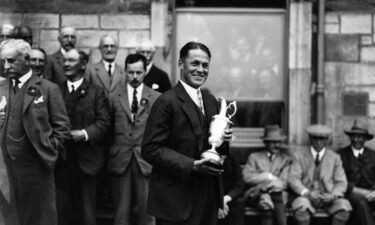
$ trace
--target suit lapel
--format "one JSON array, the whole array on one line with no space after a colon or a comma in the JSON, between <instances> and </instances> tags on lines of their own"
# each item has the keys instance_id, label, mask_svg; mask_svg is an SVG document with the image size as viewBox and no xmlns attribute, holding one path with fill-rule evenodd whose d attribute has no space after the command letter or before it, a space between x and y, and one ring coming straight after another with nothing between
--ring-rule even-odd
<instances>
[{"instance_id":1,"label":"suit lapel","mask_svg":"<svg viewBox=\"0 0 375 225\"><path fill-rule=\"evenodd\" d=\"M192 126L194 134L197 135L201 135L202 132L199 118L196 110L195 109L195 104L188 94L180 82L176 86L176 92L179 99L183 102L182 104L182 108L189 120Z\"/></svg>"},{"instance_id":2,"label":"suit lapel","mask_svg":"<svg viewBox=\"0 0 375 225\"><path fill-rule=\"evenodd\" d=\"M59 50L57 54L56 55L56 60L60 66L63 66L64 62L64 59L62 54L60 50Z\"/></svg>"},{"instance_id":3,"label":"suit lapel","mask_svg":"<svg viewBox=\"0 0 375 225\"><path fill-rule=\"evenodd\" d=\"M35 97L35 96L28 94L28 91L30 87L36 87L40 92L40 87L41 78L33 74L30 79L25 85L26 91L25 91L26 93L24 97L23 104L23 112L24 114L26 110L32 101ZM41 97L43 97L43 94L41 93L42 94Z\"/></svg>"},{"instance_id":4,"label":"suit lapel","mask_svg":"<svg viewBox=\"0 0 375 225\"><path fill-rule=\"evenodd\" d=\"M104 87L108 90L110 90L110 80L106 70L103 62L102 61L95 67L96 75L101 82L103 83Z\"/></svg>"},{"instance_id":5,"label":"suit lapel","mask_svg":"<svg viewBox=\"0 0 375 225\"><path fill-rule=\"evenodd\" d=\"M214 115L218 114L217 110L218 102L216 101L210 101L209 97L209 94L207 90L202 90L201 93L202 93L202 97L203 101L205 114L210 121Z\"/></svg>"},{"instance_id":6,"label":"suit lapel","mask_svg":"<svg viewBox=\"0 0 375 225\"><path fill-rule=\"evenodd\" d=\"M119 67L115 64L115 67L112 79L110 90L112 91L119 82L120 82L122 73L121 72L121 68Z\"/></svg>"},{"instance_id":7,"label":"suit lapel","mask_svg":"<svg viewBox=\"0 0 375 225\"><path fill-rule=\"evenodd\" d=\"M130 119L133 119L130 107L128 98L128 94L127 85L123 85L126 87L124 88L118 89L120 90L124 90L124 92L119 92L118 97L119 95L118 101L119 99L120 103L124 109L126 113Z\"/></svg>"},{"instance_id":8,"label":"suit lapel","mask_svg":"<svg viewBox=\"0 0 375 225\"><path fill-rule=\"evenodd\" d=\"M151 93L150 89L149 89L144 85L140 101L139 107L137 112L137 116L139 116L145 109L145 104L142 104L142 99L146 99L149 103L149 100Z\"/></svg>"}]
</instances>

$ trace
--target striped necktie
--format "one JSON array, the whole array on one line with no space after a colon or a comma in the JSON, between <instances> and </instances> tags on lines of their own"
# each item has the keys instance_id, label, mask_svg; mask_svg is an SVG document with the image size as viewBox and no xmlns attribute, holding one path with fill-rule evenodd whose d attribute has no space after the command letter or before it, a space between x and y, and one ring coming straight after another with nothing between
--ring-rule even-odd
<instances>
[{"instance_id":1,"label":"striped necktie","mask_svg":"<svg viewBox=\"0 0 375 225\"><path fill-rule=\"evenodd\" d=\"M133 93L133 98L131 107L131 111L133 115L133 117L134 119L136 115L138 110L138 104L137 95L137 91L135 87Z\"/></svg>"},{"instance_id":2,"label":"striped necktie","mask_svg":"<svg viewBox=\"0 0 375 225\"><path fill-rule=\"evenodd\" d=\"M205 114L203 102L202 95L200 89L198 89L197 92L198 106L202 112L203 114L204 116Z\"/></svg>"}]
</instances>

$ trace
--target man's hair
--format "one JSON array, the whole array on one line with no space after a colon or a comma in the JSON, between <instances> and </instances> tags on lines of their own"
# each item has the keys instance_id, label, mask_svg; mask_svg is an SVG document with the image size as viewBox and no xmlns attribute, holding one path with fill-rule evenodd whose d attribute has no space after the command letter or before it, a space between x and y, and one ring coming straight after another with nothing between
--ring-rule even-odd
<instances>
[{"instance_id":1,"label":"man's hair","mask_svg":"<svg viewBox=\"0 0 375 225\"><path fill-rule=\"evenodd\" d=\"M58 37L61 37L63 35L63 31L66 29L72 29L73 30L75 35L76 35L76 29L73 27L62 27L60 30Z\"/></svg>"},{"instance_id":2,"label":"man's hair","mask_svg":"<svg viewBox=\"0 0 375 225\"><path fill-rule=\"evenodd\" d=\"M141 61L143 64L143 66L146 72L147 64L147 60L143 55L136 53L134 54L130 54L126 57L125 62L125 70L127 69L127 65L130 64L131 64Z\"/></svg>"},{"instance_id":3,"label":"man's hair","mask_svg":"<svg viewBox=\"0 0 375 225\"><path fill-rule=\"evenodd\" d=\"M31 48L29 44L25 41L21 39L8 39L1 42L0 47L0 54L4 49L8 49L10 48L14 49L17 53L27 57L27 59L30 59L31 52Z\"/></svg>"},{"instance_id":4,"label":"man's hair","mask_svg":"<svg viewBox=\"0 0 375 225\"><path fill-rule=\"evenodd\" d=\"M45 60L47 60L47 56L46 52L43 48L37 47L32 47L32 50L38 50L43 53Z\"/></svg>"},{"instance_id":5,"label":"man's hair","mask_svg":"<svg viewBox=\"0 0 375 225\"><path fill-rule=\"evenodd\" d=\"M14 39L20 39L31 38L32 40L33 35L32 30L31 28L25 25L21 25L23 26L16 26L13 30L13 31L12 35Z\"/></svg>"},{"instance_id":6,"label":"man's hair","mask_svg":"<svg viewBox=\"0 0 375 225\"><path fill-rule=\"evenodd\" d=\"M80 62L86 64L84 65L88 64L89 60L89 55L85 52L81 50L78 51L78 52L80 56L79 59L80 57Z\"/></svg>"},{"instance_id":7,"label":"man's hair","mask_svg":"<svg viewBox=\"0 0 375 225\"><path fill-rule=\"evenodd\" d=\"M181 60L185 59L188 55L190 50L197 49L199 49L203 51L211 58L211 54L209 48L205 45L201 43L197 42L188 42L181 48L180 53L179 59Z\"/></svg>"},{"instance_id":8,"label":"man's hair","mask_svg":"<svg viewBox=\"0 0 375 225\"><path fill-rule=\"evenodd\" d=\"M137 47L136 48L137 53L139 50L140 52L141 47L144 45L150 45L153 52L155 52L155 46L153 42L149 39L141 39L138 43Z\"/></svg>"},{"instance_id":9,"label":"man's hair","mask_svg":"<svg viewBox=\"0 0 375 225\"><path fill-rule=\"evenodd\" d=\"M116 45L117 46L118 46L118 42L116 38L115 37L108 34L105 34L101 36L99 40L99 48L102 47L103 43L105 38L109 37L109 38L113 39Z\"/></svg>"}]
</instances>

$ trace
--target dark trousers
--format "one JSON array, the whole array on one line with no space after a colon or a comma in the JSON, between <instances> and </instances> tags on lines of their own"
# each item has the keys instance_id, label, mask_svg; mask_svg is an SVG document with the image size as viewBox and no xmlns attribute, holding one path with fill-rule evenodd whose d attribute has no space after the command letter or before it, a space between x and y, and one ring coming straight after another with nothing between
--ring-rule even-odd
<instances>
[{"instance_id":1,"label":"dark trousers","mask_svg":"<svg viewBox=\"0 0 375 225\"><path fill-rule=\"evenodd\" d=\"M154 218L149 215L146 211L147 205L147 200L149 179L143 175L136 159L133 155L128 167L122 175L112 177L112 192L113 200L115 211L115 225L131 225L135 224L140 225L154 225L155 223Z\"/></svg>"},{"instance_id":2,"label":"dark trousers","mask_svg":"<svg viewBox=\"0 0 375 225\"><path fill-rule=\"evenodd\" d=\"M375 202L367 202L367 201L364 197L351 193L348 197L348 199L352 205L353 209L351 216L349 221L352 222L349 224L364 225L374 225L375 223L372 213L373 212L375 211Z\"/></svg>"},{"instance_id":3,"label":"dark trousers","mask_svg":"<svg viewBox=\"0 0 375 225\"><path fill-rule=\"evenodd\" d=\"M243 199L241 199L239 200L233 204L229 204L229 213L225 218L221 219L218 220L218 225L244 225L244 204Z\"/></svg>"},{"instance_id":4,"label":"dark trousers","mask_svg":"<svg viewBox=\"0 0 375 225\"><path fill-rule=\"evenodd\" d=\"M57 225L57 216L55 196L54 176L53 171L44 166L41 160L34 149L30 148L31 144L24 137L24 140L11 146L13 159L11 159L7 151L3 149L4 159L7 165L8 173L10 180L11 201L10 204L5 204L2 208L5 225Z\"/></svg>"}]
</instances>

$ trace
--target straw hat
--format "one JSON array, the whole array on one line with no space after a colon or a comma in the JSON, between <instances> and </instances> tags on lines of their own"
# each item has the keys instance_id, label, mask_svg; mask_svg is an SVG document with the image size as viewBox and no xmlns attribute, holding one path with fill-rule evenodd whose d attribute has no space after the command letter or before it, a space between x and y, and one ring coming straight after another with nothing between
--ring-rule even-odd
<instances>
[{"instance_id":1,"label":"straw hat","mask_svg":"<svg viewBox=\"0 0 375 225\"><path fill-rule=\"evenodd\" d=\"M284 141L287 137L283 135L282 135L280 127L277 125L267 125L264 130L264 135L260 137L264 141Z\"/></svg>"},{"instance_id":2,"label":"straw hat","mask_svg":"<svg viewBox=\"0 0 375 225\"><path fill-rule=\"evenodd\" d=\"M320 137L327 138L331 135L332 131L328 126L320 124L315 124L310 126L306 129L309 135L315 137Z\"/></svg>"}]
</instances>

